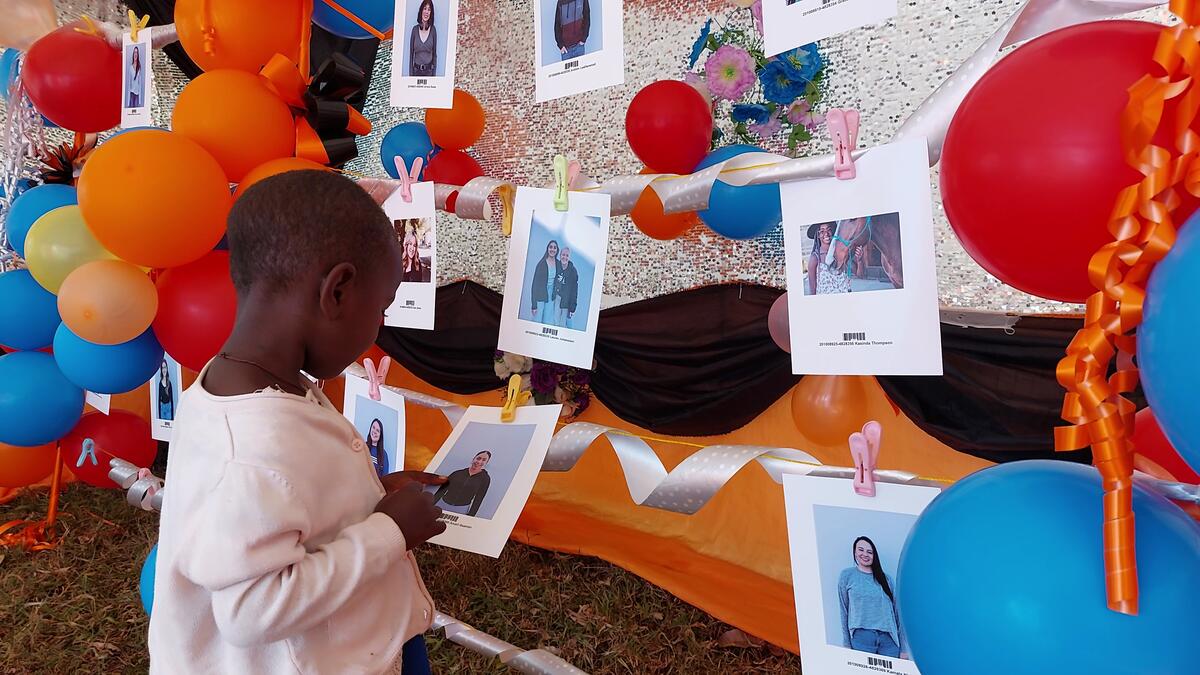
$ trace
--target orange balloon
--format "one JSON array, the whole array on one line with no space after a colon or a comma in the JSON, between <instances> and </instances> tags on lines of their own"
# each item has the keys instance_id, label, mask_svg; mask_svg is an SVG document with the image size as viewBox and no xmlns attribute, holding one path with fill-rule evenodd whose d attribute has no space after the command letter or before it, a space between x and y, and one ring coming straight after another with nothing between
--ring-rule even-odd
<instances>
[{"instance_id":1,"label":"orange balloon","mask_svg":"<svg viewBox=\"0 0 1200 675\"><path fill-rule=\"evenodd\" d=\"M174 18L180 42L190 58L203 70L234 69L256 73L276 52L298 62L305 0L178 0L175 4Z\"/></svg>"},{"instance_id":2,"label":"orange balloon","mask_svg":"<svg viewBox=\"0 0 1200 675\"><path fill-rule=\"evenodd\" d=\"M470 94L459 89L454 89L452 109L426 109L425 124L428 134L432 142L443 149L462 150L472 146L482 135L486 124L484 110L478 100Z\"/></svg>"},{"instance_id":3,"label":"orange balloon","mask_svg":"<svg viewBox=\"0 0 1200 675\"><path fill-rule=\"evenodd\" d=\"M636 227L646 235L658 240L671 240L679 236L699 222L695 212L663 214L663 204L652 188L648 187L641 194L630 215ZM640 173L645 174L657 173L645 167Z\"/></svg>"},{"instance_id":4,"label":"orange balloon","mask_svg":"<svg viewBox=\"0 0 1200 675\"><path fill-rule=\"evenodd\" d=\"M186 85L179 95L172 116L172 125L174 131L196 142L212 154L232 182L240 182L250 170L270 160L294 156L296 140L296 128L290 108L268 87L262 76L237 70L226 69L211 71L201 75Z\"/></svg>"},{"instance_id":5,"label":"orange balloon","mask_svg":"<svg viewBox=\"0 0 1200 675\"><path fill-rule=\"evenodd\" d=\"M32 447L11 446L0 442L0 488L18 488L38 483L50 475L53 470L56 456L55 444Z\"/></svg>"},{"instance_id":6,"label":"orange balloon","mask_svg":"<svg viewBox=\"0 0 1200 675\"><path fill-rule=\"evenodd\" d=\"M102 260L85 264L71 273L60 287L58 295L58 308L62 320L73 333L85 340L99 345L114 345L123 343L138 337L150 327L158 308L158 297L156 287L146 274L132 264L117 260Z\"/></svg>"},{"instance_id":7,"label":"orange balloon","mask_svg":"<svg viewBox=\"0 0 1200 675\"><path fill-rule=\"evenodd\" d=\"M306 170L329 170L328 167L307 159L295 157L288 157L268 161L256 167L248 173L239 184L234 194L234 200L238 199L251 185L266 178L291 171Z\"/></svg>"},{"instance_id":8,"label":"orange balloon","mask_svg":"<svg viewBox=\"0 0 1200 675\"><path fill-rule=\"evenodd\" d=\"M868 420L866 378L859 376L838 376L806 375L793 391L791 401L793 418L799 431L809 440L824 446L847 446L850 434L860 430Z\"/></svg>"},{"instance_id":9,"label":"orange balloon","mask_svg":"<svg viewBox=\"0 0 1200 675\"><path fill-rule=\"evenodd\" d=\"M101 144L85 163L78 184L78 198L87 226L105 248L123 260L143 267L166 268L182 265L202 257L220 242L231 203L228 179L214 158L200 146L180 134L158 130L138 130L123 133Z\"/></svg>"}]
</instances>

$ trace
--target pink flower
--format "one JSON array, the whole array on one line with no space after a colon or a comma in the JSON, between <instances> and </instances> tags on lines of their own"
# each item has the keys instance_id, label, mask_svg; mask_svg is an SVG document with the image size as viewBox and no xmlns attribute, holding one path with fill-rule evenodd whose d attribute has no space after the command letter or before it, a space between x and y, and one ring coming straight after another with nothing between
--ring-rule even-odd
<instances>
[{"instance_id":1,"label":"pink flower","mask_svg":"<svg viewBox=\"0 0 1200 675\"><path fill-rule=\"evenodd\" d=\"M700 74L692 72L687 72L684 76L684 82L698 91L711 106L712 102L712 96L704 79Z\"/></svg>"},{"instance_id":2,"label":"pink flower","mask_svg":"<svg viewBox=\"0 0 1200 675\"><path fill-rule=\"evenodd\" d=\"M744 49L731 45L723 45L710 55L705 64L705 73L707 85L712 94L718 97L733 100L739 100L756 82L755 66L752 56Z\"/></svg>"},{"instance_id":3,"label":"pink flower","mask_svg":"<svg viewBox=\"0 0 1200 675\"><path fill-rule=\"evenodd\" d=\"M765 142L778 133L779 133L782 127L782 123L779 118L779 110L776 110L764 124L752 124L748 126L749 131L759 136Z\"/></svg>"},{"instance_id":4,"label":"pink flower","mask_svg":"<svg viewBox=\"0 0 1200 675\"><path fill-rule=\"evenodd\" d=\"M824 122L824 116L812 112L809 102L805 98L794 103L788 110L787 117L789 122L795 125L800 125L811 131Z\"/></svg>"},{"instance_id":5,"label":"pink flower","mask_svg":"<svg viewBox=\"0 0 1200 675\"><path fill-rule=\"evenodd\" d=\"M756 0L751 7L751 12L754 19L755 27L759 34L763 34L762 0Z\"/></svg>"}]
</instances>

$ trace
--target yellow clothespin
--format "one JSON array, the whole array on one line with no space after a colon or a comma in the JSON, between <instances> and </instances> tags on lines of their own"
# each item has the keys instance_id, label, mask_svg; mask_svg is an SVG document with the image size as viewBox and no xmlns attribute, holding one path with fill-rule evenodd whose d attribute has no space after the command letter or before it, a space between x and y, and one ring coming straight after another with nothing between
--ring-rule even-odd
<instances>
[{"instance_id":1,"label":"yellow clothespin","mask_svg":"<svg viewBox=\"0 0 1200 675\"><path fill-rule=\"evenodd\" d=\"M565 211L569 210L568 192L575 181L581 169L580 164L576 161L569 161L562 155L557 155L554 160L555 189L554 206L557 211Z\"/></svg>"},{"instance_id":2,"label":"yellow clothespin","mask_svg":"<svg viewBox=\"0 0 1200 675\"><path fill-rule=\"evenodd\" d=\"M74 30L82 34L91 35L103 38L103 35L91 18L85 14L86 15L81 15L81 20L85 23L86 28L75 27Z\"/></svg>"},{"instance_id":3,"label":"yellow clothespin","mask_svg":"<svg viewBox=\"0 0 1200 675\"><path fill-rule=\"evenodd\" d=\"M511 422L515 419L517 407L524 404L531 396L531 392L521 390L522 379L520 375L515 374L510 377L508 386L507 397L500 416L502 422Z\"/></svg>"},{"instance_id":4,"label":"yellow clothespin","mask_svg":"<svg viewBox=\"0 0 1200 675\"><path fill-rule=\"evenodd\" d=\"M139 31L146 28L151 17L147 14L138 20L136 13L131 8L127 13L130 24L131 42L137 42Z\"/></svg>"}]
</instances>

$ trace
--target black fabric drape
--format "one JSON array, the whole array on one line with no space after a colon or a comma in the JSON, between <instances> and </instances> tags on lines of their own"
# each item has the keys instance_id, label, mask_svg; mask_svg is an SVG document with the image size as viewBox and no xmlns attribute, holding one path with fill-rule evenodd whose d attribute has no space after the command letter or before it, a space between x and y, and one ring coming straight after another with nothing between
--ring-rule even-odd
<instances>
[{"instance_id":1,"label":"black fabric drape","mask_svg":"<svg viewBox=\"0 0 1200 675\"><path fill-rule=\"evenodd\" d=\"M766 329L766 314L781 290L755 285L713 285L607 309L600 313L592 383L596 397L624 420L659 433L683 436L725 434L751 421L799 381L790 372L789 358L774 345ZM1081 323L1077 318L1024 317L1011 332L942 325L944 377L877 377L890 399L925 432L956 450L994 461L1043 458L1088 462L1090 451L1053 452L1053 427L1059 425L1063 391L1055 379L1055 366ZM502 385L492 370L502 299L500 295L468 280L438 289L435 331L383 329L378 344L418 377L442 389L465 395L497 389Z\"/></svg>"}]
</instances>

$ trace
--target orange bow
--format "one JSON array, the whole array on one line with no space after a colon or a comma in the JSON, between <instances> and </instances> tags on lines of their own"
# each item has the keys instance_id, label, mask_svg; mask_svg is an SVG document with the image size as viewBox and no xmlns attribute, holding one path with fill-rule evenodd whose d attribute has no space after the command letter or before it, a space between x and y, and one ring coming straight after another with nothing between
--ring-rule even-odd
<instances>
[{"instance_id":1,"label":"orange bow","mask_svg":"<svg viewBox=\"0 0 1200 675\"><path fill-rule=\"evenodd\" d=\"M1104 488L1104 550L1108 607L1116 612L1138 614L1138 589L1132 492L1134 404L1124 396L1138 385L1138 371L1133 362L1137 342L1130 332L1141 322L1146 282L1155 264L1163 258L1176 240L1172 213L1181 202L1176 185L1200 197L1200 164L1196 160L1200 138L1190 127L1200 111L1200 91L1193 80L1200 64L1200 17L1196 0L1171 0L1170 10L1182 19L1183 25L1163 28L1153 58L1165 74L1161 76L1146 75L1129 89L1129 100L1121 121L1121 140L1128 162L1145 177L1119 193L1108 228L1115 238L1095 253L1089 264L1089 278L1099 291L1088 298L1084 326L1071 342L1057 368L1057 379L1066 389L1062 417L1072 425L1054 429L1056 448L1060 451L1092 446L1095 464L1102 476ZM1154 145L1152 140L1163 121L1165 101L1177 99L1173 123L1174 150ZM1114 357L1115 373L1108 375Z\"/></svg>"}]
</instances>

